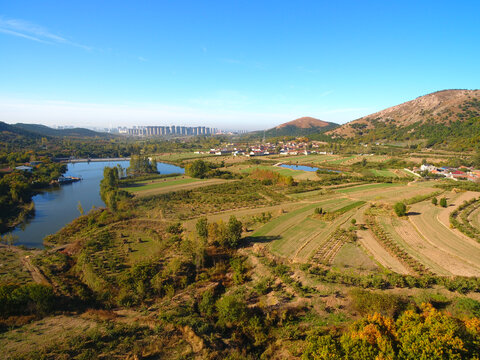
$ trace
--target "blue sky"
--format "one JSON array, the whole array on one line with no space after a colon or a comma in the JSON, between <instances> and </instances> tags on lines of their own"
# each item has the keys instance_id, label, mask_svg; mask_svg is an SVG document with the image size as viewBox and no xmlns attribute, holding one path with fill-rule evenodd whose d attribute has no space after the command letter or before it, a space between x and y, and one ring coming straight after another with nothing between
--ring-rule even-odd
<instances>
[{"instance_id":1,"label":"blue sky","mask_svg":"<svg viewBox=\"0 0 480 360\"><path fill-rule=\"evenodd\" d=\"M0 121L86 126L149 125L205 125L228 129L263 129L302 116L312 116L328 121L343 123L434 91L452 88L479 89L480 29L479 25L480 1L320 1L102 1L0 0Z\"/></svg>"}]
</instances>

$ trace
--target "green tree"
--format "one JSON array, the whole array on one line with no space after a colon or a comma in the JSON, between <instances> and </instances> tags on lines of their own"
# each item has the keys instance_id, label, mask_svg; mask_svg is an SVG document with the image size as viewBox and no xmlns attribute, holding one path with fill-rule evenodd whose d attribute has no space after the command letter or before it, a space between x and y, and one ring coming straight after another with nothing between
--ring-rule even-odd
<instances>
[{"instance_id":1,"label":"green tree","mask_svg":"<svg viewBox=\"0 0 480 360\"><path fill-rule=\"evenodd\" d=\"M173 234L180 235L183 231L183 227L181 223L179 222L175 222L177 223L170 224L166 229L168 233Z\"/></svg>"},{"instance_id":2,"label":"green tree","mask_svg":"<svg viewBox=\"0 0 480 360\"><path fill-rule=\"evenodd\" d=\"M213 318L216 309L215 308L215 296L213 288L205 291L202 295L201 301L199 302L198 306L200 313L208 318Z\"/></svg>"},{"instance_id":3,"label":"green tree","mask_svg":"<svg viewBox=\"0 0 480 360\"><path fill-rule=\"evenodd\" d=\"M406 205L402 202L397 202L394 206L394 210L397 216L401 217L406 215Z\"/></svg>"},{"instance_id":4,"label":"green tree","mask_svg":"<svg viewBox=\"0 0 480 360\"><path fill-rule=\"evenodd\" d=\"M80 215L84 215L84 210L80 201L78 201L77 208L80 214Z\"/></svg>"},{"instance_id":5,"label":"green tree","mask_svg":"<svg viewBox=\"0 0 480 360\"><path fill-rule=\"evenodd\" d=\"M399 352L399 358L404 359L453 359L471 358L472 354L468 354L465 343L468 338L465 334L465 329L462 323L448 315L436 310L429 304L423 306L423 312L419 314L413 311L406 311L397 321L397 329L398 339L400 343Z\"/></svg>"},{"instance_id":6,"label":"green tree","mask_svg":"<svg viewBox=\"0 0 480 360\"><path fill-rule=\"evenodd\" d=\"M208 222L207 218L203 217L199 219L196 224L196 230L199 237L203 239L207 239L208 235Z\"/></svg>"},{"instance_id":7,"label":"green tree","mask_svg":"<svg viewBox=\"0 0 480 360\"><path fill-rule=\"evenodd\" d=\"M436 206L438 203L438 201L436 197L435 197L433 198L432 199L432 204Z\"/></svg>"},{"instance_id":8,"label":"green tree","mask_svg":"<svg viewBox=\"0 0 480 360\"><path fill-rule=\"evenodd\" d=\"M116 168L105 167L104 170L104 176L100 183L100 194L102 199L106 204L106 197L108 192L117 190L118 188L119 177L118 176L118 172Z\"/></svg>"},{"instance_id":9,"label":"green tree","mask_svg":"<svg viewBox=\"0 0 480 360\"><path fill-rule=\"evenodd\" d=\"M242 222L238 220L235 216L232 215L229 220L227 224L225 233L222 240L222 245L226 247L232 248L236 248L240 244L240 240L242 235L243 227Z\"/></svg>"},{"instance_id":10,"label":"green tree","mask_svg":"<svg viewBox=\"0 0 480 360\"><path fill-rule=\"evenodd\" d=\"M132 155L130 161L130 165L127 170L127 173L132 176L136 176L153 173L158 173L157 167L157 163L155 159L150 160L147 156L136 155Z\"/></svg>"},{"instance_id":11,"label":"green tree","mask_svg":"<svg viewBox=\"0 0 480 360\"><path fill-rule=\"evenodd\" d=\"M208 165L202 160L195 160L195 161L189 164L185 167L185 171L186 175L187 175L194 178L204 178L209 169Z\"/></svg>"},{"instance_id":12,"label":"green tree","mask_svg":"<svg viewBox=\"0 0 480 360\"><path fill-rule=\"evenodd\" d=\"M248 318L248 309L245 300L238 295L233 294L229 295L225 295L217 301L216 306L218 314L218 320L219 324L226 327L241 326L247 322Z\"/></svg>"},{"instance_id":13,"label":"green tree","mask_svg":"<svg viewBox=\"0 0 480 360\"><path fill-rule=\"evenodd\" d=\"M287 186L291 186L295 184L293 183L295 183L293 177L291 176L289 176L285 178L285 183Z\"/></svg>"},{"instance_id":14,"label":"green tree","mask_svg":"<svg viewBox=\"0 0 480 360\"><path fill-rule=\"evenodd\" d=\"M7 245L12 246L19 240L18 236L11 233L6 233L8 234L3 235L3 237L1 237L1 242L2 242Z\"/></svg>"},{"instance_id":15,"label":"green tree","mask_svg":"<svg viewBox=\"0 0 480 360\"><path fill-rule=\"evenodd\" d=\"M444 197L440 199L440 206L446 208L447 206L447 199Z\"/></svg>"}]
</instances>

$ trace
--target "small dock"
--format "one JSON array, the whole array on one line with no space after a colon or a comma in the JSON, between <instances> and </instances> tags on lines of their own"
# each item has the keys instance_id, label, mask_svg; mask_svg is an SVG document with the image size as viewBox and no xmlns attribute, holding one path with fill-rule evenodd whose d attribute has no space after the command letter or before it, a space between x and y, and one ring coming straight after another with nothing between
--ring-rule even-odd
<instances>
[{"instance_id":1,"label":"small dock","mask_svg":"<svg viewBox=\"0 0 480 360\"><path fill-rule=\"evenodd\" d=\"M68 184L80 181L83 179L81 177L67 176L62 176L55 180L52 180L51 185L61 185Z\"/></svg>"}]
</instances>

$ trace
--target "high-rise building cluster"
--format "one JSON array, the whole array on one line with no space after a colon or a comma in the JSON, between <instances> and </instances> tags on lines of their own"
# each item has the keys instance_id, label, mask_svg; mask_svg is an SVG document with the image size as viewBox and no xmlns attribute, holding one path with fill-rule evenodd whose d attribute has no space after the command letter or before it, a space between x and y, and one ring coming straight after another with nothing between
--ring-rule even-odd
<instances>
[{"instance_id":1,"label":"high-rise building cluster","mask_svg":"<svg viewBox=\"0 0 480 360\"><path fill-rule=\"evenodd\" d=\"M120 134L135 136L157 136L180 135L186 135L184 136L193 135L212 135L218 133L218 129L201 126L194 127L180 126L170 125L172 126L134 126L133 128L119 127L118 130Z\"/></svg>"}]
</instances>

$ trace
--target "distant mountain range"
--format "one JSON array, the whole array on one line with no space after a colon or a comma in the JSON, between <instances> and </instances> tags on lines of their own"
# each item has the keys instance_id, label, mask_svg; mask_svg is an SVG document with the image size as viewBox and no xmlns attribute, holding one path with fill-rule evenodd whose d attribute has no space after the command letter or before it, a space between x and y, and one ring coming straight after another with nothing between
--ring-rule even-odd
<instances>
[{"instance_id":1,"label":"distant mountain range","mask_svg":"<svg viewBox=\"0 0 480 360\"><path fill-rule=\"evenodd\" d=\"M20 123L11 125L0 121L0 141L7 141L16 137L24 137L29 139L33 139L43 137L59 137L82 138L86 137L95 138L95 137L106 138L113 137L110 134L97 132L87 129L82 128L60 129L54 129L43 125L35 124L26 124Z\"/></svg>"},{"instance_id":2,"label":"distant mountain range","mask_svg":"<svg viewBox=\"0 0 480 360\"><path fill-rule=\"evenodd\" d=\"M360 138L380 140L384 139L391 140L403 140L426 139L432 145L439 142L449 142L453 140L463 138L471 143L474 138L480 139L480 90L443 90L419 97L415 99L386 109L347 123L327 133L333 137L352 138Z\"/></svg>"}]
</instances>

